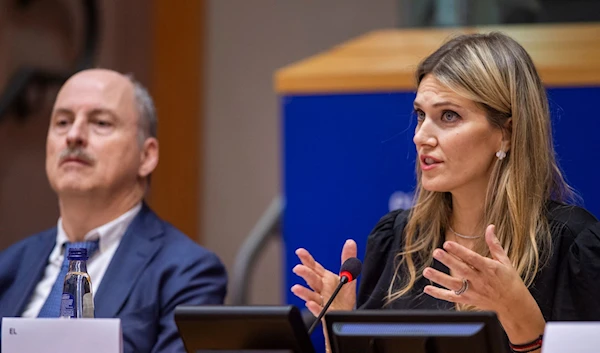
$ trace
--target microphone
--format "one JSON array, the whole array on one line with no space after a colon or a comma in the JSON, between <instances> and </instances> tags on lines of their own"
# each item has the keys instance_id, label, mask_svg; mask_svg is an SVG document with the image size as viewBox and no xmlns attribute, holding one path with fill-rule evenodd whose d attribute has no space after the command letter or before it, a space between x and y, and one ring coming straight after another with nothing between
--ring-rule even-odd
<instances>
[{"instance_id":1,"label":"microphone","mask_svg":"<svg viewBox=\"0 0 600 353\"><path fill-rule=\"evenodd\" d=\"M344 284L351 282L356 279L360 273L362 269L362 263L357 257L353 257L346 260L342 265L340 271L340 281L335 290L327 302L324 306L316 319L308 330L309 336L314 330L341 289Z\"/></svg>"}]
</instances>

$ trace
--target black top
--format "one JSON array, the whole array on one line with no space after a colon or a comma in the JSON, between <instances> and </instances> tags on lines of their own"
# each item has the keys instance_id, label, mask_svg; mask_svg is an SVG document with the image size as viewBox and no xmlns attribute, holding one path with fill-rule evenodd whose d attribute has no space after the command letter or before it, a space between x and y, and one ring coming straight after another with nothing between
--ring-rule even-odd
<instances>
[{"instance_id":1,"label":"black top","mask_svg":"<svg viewBox=\"0 0 600 353\"><path fill-rule=\"evenodd\" d=\"M529 289L539 306L546 321L567 320L600 320L600 226L595 217L582 208L550 202L547 215L552 230L553 244L552 253L547 263L538 273L532 285ZM431 282L423 277L417 280L411 292L385 306L388 288L395 271L396 257L402 247L403 232L409 214L409 210L397 210L389 213L380 220L368 238L360 288L357 300L357 307L361 309L425 309L454 310L455 304L437 299L423 293L423 288ZM433 267L448 274L449 270L446 266L434 259Z\"/></svg>"}]
</instances>

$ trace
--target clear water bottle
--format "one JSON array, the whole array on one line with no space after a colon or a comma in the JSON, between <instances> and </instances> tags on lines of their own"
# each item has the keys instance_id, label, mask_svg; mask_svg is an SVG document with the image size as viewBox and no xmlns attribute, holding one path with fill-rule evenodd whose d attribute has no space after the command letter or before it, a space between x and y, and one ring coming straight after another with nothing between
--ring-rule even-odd
<instances>
[{"instance_id":1,"label":"clear water bottle","mask_svg":"<svg viewBox=\"0 0 600 353\"><path fill-rule=\"evenodd\" d=\"M94 318L94 307L91 284L91 280L87 270L86 262L88 258L87 249L83 248L70 248L68 253L69 267L68 271L65 277L61 305L60 316L67 318Z\"/></svg>"}]
</instances>

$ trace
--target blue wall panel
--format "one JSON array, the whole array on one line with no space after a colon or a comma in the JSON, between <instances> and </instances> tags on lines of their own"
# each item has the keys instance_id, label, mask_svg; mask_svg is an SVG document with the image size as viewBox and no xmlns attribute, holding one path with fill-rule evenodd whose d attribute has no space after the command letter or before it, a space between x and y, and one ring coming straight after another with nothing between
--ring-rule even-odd
<instances>
[{"instance_id":1,"label":"blue wall panel","mask_svg":"<svg viewBox=\"0 0 600 353\"><path fill-rule=\"evenodd\" d=\"M560 165L568 182L576 190L583 200L583 206L600 219L600 163L599 159L600 153L600 112L596 103L600 103L600 87L592 88L552 88L548 90L553 126L554 143Z\"/></svg>"}]
</instances>

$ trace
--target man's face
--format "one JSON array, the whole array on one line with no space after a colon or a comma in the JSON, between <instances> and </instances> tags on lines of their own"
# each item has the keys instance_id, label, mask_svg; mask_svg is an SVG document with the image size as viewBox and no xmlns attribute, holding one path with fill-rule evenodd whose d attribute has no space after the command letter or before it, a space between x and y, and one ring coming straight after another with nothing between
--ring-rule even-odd
<instances>
[{"instance_id":1,"label":"man's face","mask_svg":"<svg viewBox=\"0 0 600 353\"><path fill-rule=\"evenodd\" d=\"M138 141L138 119L132 85L128 79L117 73L107 70L88 70L77 74L67 81L58 94L53 110L47 137L46 156L46 170L50 184L58 195L79 195L91 192L110 193L120 192L130 188L147 175L142 169L143 157L142 149Z\"/></svg>"}]
</instances>

